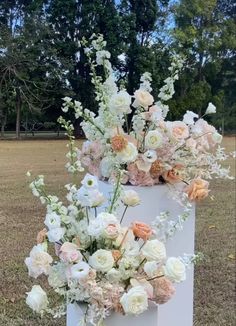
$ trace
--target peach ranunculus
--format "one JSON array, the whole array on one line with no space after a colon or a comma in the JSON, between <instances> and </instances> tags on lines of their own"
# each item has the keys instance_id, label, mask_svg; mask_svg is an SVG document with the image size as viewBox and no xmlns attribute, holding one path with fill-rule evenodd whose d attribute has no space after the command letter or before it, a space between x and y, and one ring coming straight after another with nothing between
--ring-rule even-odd
<instances>
[{"instance_id":1,"label":"peach ranunculus","mask_svg":"<svg viewBox=\"0 0 236 326\"><path fill-rule=\"evenodd\" d=\"M179 164L176 164L173 168L169 170L164 172L162 175L165 181L172 184L177 183L181 181L181 178L180 173L183 168L183 165Z\"/></svg>"},{"instance_id":2,"label":"peach ranunculus","mask_svg":"<svg viewBox=\"0 0 236 326\"><path fill-rule=\"evenodd\" d=\"M115 135L115 136L111 138L111 145L112 149L116 152L119 152L125 149L128 143L127 139L122 135Z\"/></svg>"},{"instance_id":3,"label":"peach ranunculus","mask_svg":"<svg viewBox=\"0 0 236 326\"><path fill-rule=\"evenodd\" d=\"M153 301L154 301L158 304L163 304L169 301L175 293L175 289L171 281L169 280L165 277L158 277L160 278L156 278L151 281L150 282L153 287Z\"/></svg>"},{"instance_id":4,"label":"peach ranunculus","mask_svg":"<svg viewBox=\"0 0 236 326\"><path fill-rule=\"evenodd\" d=\"M144 223L140 222L133 222L131 227L135 237L143 239L145 241L146 241L150 238L153 233L153 231L150 226Z\"/></svg>"},{"instance_id":5,"label":"peach ranunculus","mask_svg":"<svg viewBox=\"0 0 236 326\"><path fill-rule=\"evenodd\" d=\"M187 125L184 122L180 121L175 121L173 122L168 122L167 124L167 128L170 134L174 139L179 140L188 138L189 134L189 129Z\"/></svg>"},{"instance_id":6,"label":"peach ranunculus","mask_svg":"<svg viewBox=\"0 0 236 326\"><path fill-rule=\"evenodd\" d=\"M40 231L37 235L37 244L40 244L44 242L46 238L47 234L47 232L48 232L46 228L44 228L44 229Z\"/></svg>"},{"instance_id":7,"label":"peach ranunculus","mask_svg":"<svg viewBox=\"0 0 236 326\"><path fill-rule=\"evenodd\" d=\"M192 201L197 200L195 201L201 200L207 197L209 193L209 190L208 188L209 184L210 183L200 178L195 178L197 179L193 179L189 185L185 188L185 192L188 194L188 198Z\"/></svg>"},{"instance_id":8,"label":"peach ranunculus","mask_svg":"<svg viewBox=\"0 0 236 326\"><path fill-rule=\"evenodd\" d=\"M163 163L159 160L157 160L153 162L151 166L150 171L149 171L151 176L154 178L156 178L160 176L162 174L163 170Z\"/></svg>"}]
</instances>

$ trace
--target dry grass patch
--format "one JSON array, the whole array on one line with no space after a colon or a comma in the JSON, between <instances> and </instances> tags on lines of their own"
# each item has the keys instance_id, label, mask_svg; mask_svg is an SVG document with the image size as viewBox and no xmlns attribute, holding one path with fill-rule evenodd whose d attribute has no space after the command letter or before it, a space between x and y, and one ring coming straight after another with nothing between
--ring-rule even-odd
<instances>
[{"instance_id":1,"label":"dry grass patch","mask_svg":"<svg viewBox=\"0 0 236 326\"><path fill-rule=\"evenodd\" d=\"M45 180L48 185L48 191L61 197L65 194L64 185L70 181L64 168L66 148L66 141L62 140L42 141L0 141L0 191L1 195L0 212L0 325L11 326L42 326L65 325L65 319L55 320L45 318L41 319L35 315L31 311L25 304L25 292L29 290L34 282L28 276L24 261L30 250L35 243L36 234L43 225L45 210L36 198L32 197L31 193L27 185L26 171L32 170L34 175L41 174L45 175ZM219 181L212 183L212 193L215 197L214 201L208 199L197 208L197 222L196 249L205 253L206 261L196 268L195 293L195 326L230 326L235 324L234 307L235 260L233 259L235 240L235 194L234 181ZM235 144L235 138L226 138L225 143L229 150L234 150ZM228 164L234 165L232 159Z\"/></svg>"}]
</instances>

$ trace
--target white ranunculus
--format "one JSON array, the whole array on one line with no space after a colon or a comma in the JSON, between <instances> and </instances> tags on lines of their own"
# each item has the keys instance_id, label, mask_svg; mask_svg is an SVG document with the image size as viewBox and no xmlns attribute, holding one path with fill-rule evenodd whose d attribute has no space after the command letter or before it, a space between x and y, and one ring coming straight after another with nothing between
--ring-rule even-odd
<instances>
[{"instance_id":1,"label":"white ranunculus","mask_svg":"<svg viewBox=\"0 0 236 326\"><path fill-rule=\"evenodd\" d=\"M133 314L135 315L143 313L144 311L148 309L148 297L146 292L142 286L136 286L132 288L128 291L129 292L123 294L120 300L120 302L124 310L125 314Z\"/></svg>"},{"instance_id":2,"label":"white ranunculus","mask_svg":"<svg viewBox=\"0 0 236 326\"><path fill-rule=\"evenodd\" d=\"M67 274L68 278L70 278L78 280L82 279L88 276L90 270L90 266L85 262L82 261L76 264L71 267L69 267Z\"/></svg>"},{"instance_id":3,"label":"white ranunculus","mask_svg":"<svg viewBox=\"0 0 236 326\"><path fill-rule=\"evenodd\" d=\"M151 149L153 150L158 148L162 144L162 140L163 138L161 133L156 130L153 130L148 132L145 138L145 146L147 149Z\"/></svg>"},{"instance_id":4,"label":"white ranunculus","mask_svg":"<svg viewBox=\"0 0 236 326\"><path fill-rule=\"evenodd\" d=\"M118 113L125 114L129 114L131 111L130 107L131 103L131 97L125 90L121 90L121 91L117 93L112 96L109 102L109 107L111 111L117 114Z\"/></svg>"},{"instance_id":5,"label":"white ranunculus","mask_svg":"<svg viewBox=\"0 0 236 326\"><path fill-rule=\"evenodd\" d=\"M81 183L85 188L89 190L92 189L97 188L98 186L98 182L97 177L92 176L91 174L87 173L81 182Z\"/></svg>"},{"instance_id":6,"label":"white ranunculus","mask_svg":"<svg viewBox=\"0 0 236 326\"><path fill-rule=\"evenodd\" d=\"M185 280L186 278L186 269L185 265L179 258L171 257L167 259L164 269L164 273L166 277L167 277L173 282L179 283Z\"/></svg>"},{"instance_id":7,"label":"white ranunculus","mask_svg":"<svg viewBox=\"0 0 236 326\"><path fill-rule=\"evenodd\" d=\"M31 290L31 291L26 294L28 294L26 300L27 305L34 311L38 313L40 313L47 308L48 302L48 300L46 292L38 285L34 285Z\"/></svg>"},{"instance_id":8,"label":"white ranunculus","mask_svg":"<svg viewBox=\"0 0 236 326\"><path fill-rule=\"evenodd\" d=\"M62 239L65 233L65 228L59 227L60 228L55 228L48 231L47 234L48 238L50 242L56 242Z\"/></svg>"},{"instance_id":9,"label":"white ranunculus","mask_svg":"<svg viewBox=\"0 0 236 326\"><path fill-rule=\"evenodd\" d=\"M131 189L130 190L126 190L122 195L121 199L124 204L124 205L133 207L139 205L141 200L140 199L140 198L137 192Z\"/></svg>"},{"instance_id":10,"label":"white ranunculus","mask_svg":"<svg viewBox=\"0 0 236 326\"><path fill-rule=\"evenodd\" d=\"M61 220L60 216L56 213L54 212L50 212L52 213L47 213L46 216L44 223L48 228L50 230L55 228L59 228L61 225Z\"/></svg>"},{"instance_id":11,"label":"white ranunculus","mask_svg":"<svg viewBox=\"0 0 236 326\"><path fill-rule=\"evenodd\" d=\"M158 263L163 261L166 257L166 249L164 244L158 240L156 239L152 240L148 240L142 248L141 251L142 255L148 260L152 261L154 260Z\"/></svg>"},{"instance_id":12,"label":"white ranunculus","mask_svg":"<svg viewBox=\"0 0 236 326\"><path fill-rule=\"evenodd\" d=\"M35 278L42 274L48 275L50 271L52 261L54 260L52 258L47 252L46 253L42 244L37 244L39 245L34 246L30 253L30 256L25 259L25 264L27 265L28 269L29 275Z\"/></svg>"},{"instance_id":13,"label":"white ranunculus","mask_svg":"<svg viewBox=\"0 0 236 326\"><path fill-rule=\"evenodd\" d=\"M121 162L122 163L131 163L135 161L138 155L138 151L135 145L129 142L128 142L127 146L121 151L117 153L117 156Z\"/></svg>"},{"instance_id":14,"label":"white ranunculus","mask_svg":"<svg viewBox=\"0 0 236 326\"><path fill-rule=\"evenodd\" d=\"M216 113L216 106L214 105L210 102L208 105L207 109L206 110L205 114L212 114Z\"/></svg>"},{"instance_id":15,"label":"white ranunculus","mask_svg":"<svg viewBox=\"0 0 236 326\"><path fill-rule=\"evenodd\" d=\"M188 125L193 125L195 123L194 119L198 119L199 117L199 115L191 111L187 111L184 116L183 118L183 122Z\"/></svg>"},{"instance_id":16,"label":"white ranunculus","mask_svg":"<svg viewBox=\"0 0 236 326\"><path fill-rule=\"evenodd\" d=\"M140 89L135 91L134 96L135 99L132 105L132 106L136 108L139 107L143 107L144 109L148 109L148 107L152 105L154 101L154 99L152 95L148 92L142 89Z\"/></svg>"},{"instance_id":17,"label":"white ranunculus","mask_svg":"<svg viewBox=\"0 0 236 326\"><path fill-rule=\"evenodd\" d=\"M93 255L89 257L89 262L90 266L96 270L104 273L107 272L113 267L114 263L114 259L112 255L111 251L100 249L93 254Z\"/></svg>"},{"instance_id":18,"label":"white ranunculus","mask_svg":"<svg viewBox=\"0 0 236 326\"><path fill-rule=\"evenodd\" d=\"M152 277L151 278L156 276L157 274L158 265L156 261L149 261L144 264L144 270L148 277Z\"/></svg>"}]
</instances>

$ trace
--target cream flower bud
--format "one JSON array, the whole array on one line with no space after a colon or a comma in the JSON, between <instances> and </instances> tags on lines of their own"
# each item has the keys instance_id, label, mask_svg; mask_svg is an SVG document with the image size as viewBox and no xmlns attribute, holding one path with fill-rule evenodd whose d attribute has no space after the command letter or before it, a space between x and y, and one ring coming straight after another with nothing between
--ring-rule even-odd
<instances>
[{"instance_id":1,"label":"cream flower bud","mask_svg":"<svg viewBox=\"0 0 236 326\"><path fill-rule=\"evenodd\" d=\"M138 205L140 204L140 200L139 196L137 192L131 189L132 190L128 190L124 191L124 192L121 199L124 204L124 205L133 207Z\"/></svg>"},{"instance_id":2,"label":"cream flower bud","mask_svg":"<svg viewBox=\"0 0 236 326\"><path fill-rule=\"evenodd\" d=\"M206 110L205 114L212 114L216 113L216 107L217 106L213 105L210 101Z\"/></svg>"}]
</instances>

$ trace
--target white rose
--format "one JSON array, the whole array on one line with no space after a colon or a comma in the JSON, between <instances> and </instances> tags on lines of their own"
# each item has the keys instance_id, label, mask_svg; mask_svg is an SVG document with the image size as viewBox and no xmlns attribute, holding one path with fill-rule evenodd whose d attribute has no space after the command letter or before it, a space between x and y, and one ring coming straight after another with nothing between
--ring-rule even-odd
<instances>
[{"instance_id":1,"label":"white rose","mask_svg":"<svg viewBox=\"0 0 236 326\"><path fill-rule=\"evenodd\" d=\"M146 292L142 286L136 286L132 288L127 292L128 293L123 294L120 300L120 302L126 314L133 314L135 315L143 313L144 311L148 309L148 297Z\"/></svg>"},{"instance_id":2,"label":"white rose","mask_svg":"<svg viewBox=\"0 0 236 326\"><path fill-rule=\"evenodd\" d=\"M118 113L123 113L127 114L131 112L130 106L131 104L131 97L124 89L116 94L113 95L110 100L109 104L110 110L117 114Z\"/></svg>"},{"instance_id":3,"label":"white rose","mask_svg":"<svg viewBox=\"0 0 236 326\"><path fill-rule=\"evenodd\" d=\"M153 104L154 100L153 96L148 92L142 89L138 89L140 90L135 91L134 96L135 99L132 105L132 106L136 108L141 106L142 107L146 109Z\"/></svg>"},{"instance_id":4,"label":"white rose","mask_svg":"<svg viewBox=\"0 0 236 326\"><path fill-rule=\"evenodd\" d=\"M101 220L102 224L105 226L107 226L109 224L117 223L118 221L116 216L112 214L105 212L103 212L98 214L97 219Z\"/></svg>"},{"instance_id":5,"label":"white rose","mask_svg":"<svg viewBox=\"0 0 236 326\"><path fill-rule=\"evenodd\" d=\"M106 250L100 249L93 254L93 255L89 257L89 264L96 270L104 273L107 272L113 267L114 263L114 259L111 252Z\"/></svg>"},{"instance_id":6,"label":"white rose","mask_svg":"<svg viewBox=\"0 0 236 326\"><path fill-rule=\"evenodd\" d=\"M208 105L207 109L206 110L205 114L212 114L216 113L216 106L215 106L210 102Z\"/></svg>"},{"instance_id":7,"label":"white rose","mask_svg":"<svg viewBox=\"0 0 236 326\"><path fill-rule=\"evenodd\" d=\"M156 261L149 261L144 264L144 270L148 277L152 277L151 278L156 276L157 274L158 265Z\"/></svg>"},{"instance_id":8,"label":"white rose","mask_svg":"<svg viewBox=\"0 0 236 326\"><path fill-rule=\"evenodd\" d=\"M25 259L25 264L27 265L28 269L29 275L35 278L42 274L48 275L51 267L51 265L50 265L53 261L52 257L46 252L45 251L41 243L36 246L34 246L30 253L30 256Z\"/></svg>"},{"instance_id":9,"label":"white rose","mask_svg":"<svg viewBox=\"0 0 236 326\"><path fill-rule=\"evenodd\" d=\"M153 261L154 260L159 263L159 262L163 261L166 257L166 251L165 246L163 243L156 239L152 240L150 240L145 243L141 250L142 255L148 260L149 260Z\"/></svg>"},{"instance_id":10,"label":"white rose","mask_svg":"<svg viewBox=\"0 0 236 326\"><path fill-rule=\"evenodd\" d=\"M120 232L120 226L117 222L116 224L112 223L113 224L108 224L104 229L103 234L105 238L112 239L116 239L118 236Z\"/></svg>"},{"instance_id":11,"label":"white rose","mask_svg":"<svg viewBox=\"0 0 236 326\"><path fill-rule=\"evenodd\" d=\"M44 223L48 228L50 231L50 229L59 228L61 225L61 220L60 216L56 213L54 212L50 212L52 213L47 213L46 216Z\"/></svg>"},{"instance_id":12,"label":"white rose","mask_svg":"<svg viewBox=\"0 0 236 326\"><path fill-rule=\"evenodd\" d=\"M48 300L46 292L38 285L34 285L31 290L31 291L26 294L28 294L26 300L27 305L34 311L38 313L40 313L47 308L48 302Z\"/></svg>"},{"instance_id":13,"label":"white rose","mask_svg":"<svg viewBox=\"0 0 236 326\"><path fill-rule=\"evenodd\" d=\"M187 111L184 116L183 118L183 122L187 124L188 125L193 125L195 123L194 119L198 119L199 118L198 114L195 113L191 111Z\"/></svg>"},{"instance_id":14,"label":"white rose","mask_svg":"<svg viewBox=\"0 0 236 326\"><path fill-rule=\"evenodd\" d=\"M179 259L174 257L170 257L167 261L164 268L164 272L165 276L169 278L170 280L174 282L179 283L185 280L186 278L186 268L184 263Z\"/></svg>"},{"instance_id":15,"label":"white rose","mask_svg":"<svg viewBox=\"0 0 236 326\"><path fill-rule=\"evenodd\" d=\"M48 231L47 234L48 238L50 242L56 242L62 239L65 233L65 229L60 227L59 228L55 228Z\"/></svg>"},{"instance_id":16,"label":"white rose","mask_svg":"<svg viewBox=\"0 0 236 326\"><path fill-rule=\"evenodd\" d=\"M138 151L135 145L129 142L128 142L127 146L121 151L117 153L118 160L119 158L121 162L122 163L130 163L135 161L138 155Z\"/></svg>"},{"instance_id":17,"label":"white rose","mask_svg":"<svg viewBox=\"0 0 236 326\"><path fill-rule=\"evenodd\" d=\"M145 138L145 144L146 148L151 149L157 149L162 144L162 140L163 138L161 133L156 130L151 130L153 131L149 131Z\"/></svg>"},{"instance_id":18,"label":"white rose","mask_svg":"<svg viewBox=\"0 0 236 326\"><path fill-rule=\"evenodd\" d=\"M133 207L139 205L141 200L140 199L140 198L137 192L133 190L128 190L124 191L124 192L121 198L121 199L124 204L124 205Z\"/></svg>"},{"instance_id":19,"label":"white rose","mask_svg":"<svg viewBox=\"0 0 236 326\"><path fill-rule=\"evenodd\" d=\"M66 274L67 274L68 279L72 278L73 279L79 280L84 278L88 276L90 270L90 266L85 262L82 261L76 264L71 267L69 267Z\"/></svg>"},{"instance_id":20,"label":"white rose","mask_svg":"<svg viewBox=\"0 0 236 326\"><path fill-rule=\"evenodd\" d=\"M120 271L116 270L118 269L113 268L111 269L110 269L106 275L107 278L109 282L119 282L121 279L122 278L121 275Z\"/></svg>"}]
</instances>

